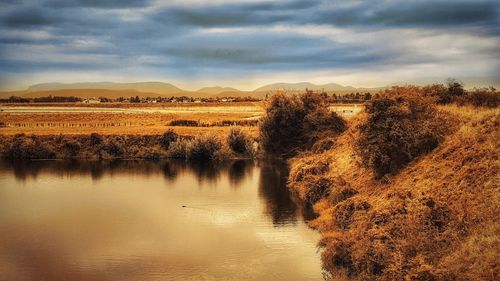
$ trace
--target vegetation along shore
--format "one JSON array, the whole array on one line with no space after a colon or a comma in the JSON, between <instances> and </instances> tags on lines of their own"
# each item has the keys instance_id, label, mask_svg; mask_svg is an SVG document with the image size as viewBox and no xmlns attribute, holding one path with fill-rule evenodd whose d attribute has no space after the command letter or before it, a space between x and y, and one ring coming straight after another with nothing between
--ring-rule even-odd
<instances>
[{"instance_id":1,"label":"vegetation along shore","mask_svg":"<svg viewBox=\"0 0 500 281\"><path fill-rule=\"evenodd\" d=\"M500 130L499 92L492 88L483 88L466 91L458 82L442 85L394 87L380 92L366 102L366 110L347 120L331 110L327 96L309 90L300 95L274 94L266 103L263 117L256 123L249 121L245 125L258 127L258 136L249 133L240 127L232 126L223 134L204 133L192 136L182 136L170 130L160 135L103 135L95 133L84 135L34 135L30 134L2 135L0 139L0 150L2 157L12 159L49 159L64 158L107 159L150 159L173 158L208 161L221 161L232 158L276 157L288 159L290 164L289 186L304 203L312 207L318 216L308 223L321 233L322 261L328 278L335 280L496 280L499 275L500 246L496 238L500 230L499 164ZM172 126L211 126L189 120L171 121Z\"/></svg>"}]
</instances>

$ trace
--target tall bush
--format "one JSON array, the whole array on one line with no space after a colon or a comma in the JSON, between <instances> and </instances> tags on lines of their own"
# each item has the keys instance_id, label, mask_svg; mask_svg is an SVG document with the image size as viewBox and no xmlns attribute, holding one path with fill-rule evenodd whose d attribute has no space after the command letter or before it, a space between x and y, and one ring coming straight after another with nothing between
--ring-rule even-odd
<instances>
[{"instance_id":1,"label":"tall bush","mask_svg":"<svg viewBox=\"0 0 500 281\"><path fill-rule=\"evenodd\" d=\"M228 134L227 139L227 143L231 150L238 154L243 154L247 152L250 145L250 140L249 138L241 128L237 127L231 127Z\"/></svg>"},{"instance_id":2,"label":"tall bush","mask_svg":"<svg viewBox=\"0 0 500 281\"><path fill-rule=\"evenodd\" d=\"M394 88L383 96L372 101L367 108L368 118L366 122L360 126L361 134L357 144L357 151L364 163L375 171L378 178L386 174L396 172L402 167L417 157L434 149L441 142L445 129L443 124L437 116L435 106L418 96L400 95L396 92L404 92L403 88Z\"/></svg>"},{"instance_id":3,"label":"tall bush","mask_svg":"<svg viewBox=\"0 0 500 281\"><path fill-rule=\"evenodd\" d=\"M203 161L212 160L217 160L217 155L222 148L223 145L221 141L217 136L213 135L198 135L188 144L186 154L187 158L191 160Z\"/></svg>"},{"instance_id":4,"label":"tall bush","mask_svg":"<svg viewBox=\"0 0 500 281\"><path fill-rule=\"evenodd\" d=\"M320 95L311 91L307 91L303 94L298 96L295 95L289 96L284 93L278 93L272 96L266 107L266 114L262 120L259 128L262 145L266 153L286 157L290 157L302 150L311 147L316 136L316 132L327 131L338 133L345 129L345 121L335 113L329 111L326 98Z\"/></svg>"},{"instance_id":5,"label":"tall bush","mask_svg":"<svg viewBox=\"0 0 500 281\"><path fill-rule=\"evenodd\" d=\"M500 106L500 93L493 86L488 88L474 88L473 90L469 91L464 95L457 99L457 103L461 105L468 104L478 107L488 107L492 108Z\"/></svg>"}]
</instances>

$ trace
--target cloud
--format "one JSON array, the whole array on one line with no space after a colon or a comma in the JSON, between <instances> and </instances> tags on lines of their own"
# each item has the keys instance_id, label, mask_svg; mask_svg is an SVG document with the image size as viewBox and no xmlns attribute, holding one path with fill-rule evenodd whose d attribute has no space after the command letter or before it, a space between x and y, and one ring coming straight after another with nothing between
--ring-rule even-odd
<instances>
[{"instance_id":1,"label":"cloud","mask_svg":"<svg viewBox=\"0 0 500 281\"><path fill-rule=\"evenodd\" d=\"M392 1L388 2L368 1L357 1L350 5L346 5L341 1L280 1L276 2L225 3L190 7L182 6L168 6L154 15L156 19L168 24L191 25L203 27L264 25L280 23L301 24L328 24L336 26L369 26L378 25L396 27L428 27L432 28L444 26L457 26L474 24L492 26L498 23L500 4L496 1Z\"/></svg>"},{"instance_id":2,"label":"cloud","mask_svg":"<svg viewBox=\"0 0 500 281\"><path fill-rule=\"evenodd\" d=\"M58 17L38 7L24 7L21 9L16 9L12 11L8 12L3 16L1 21L5 26L10 27L26 27L37 26L50 25L58 21Z\"/></svg>"},{"instance_id":3,"label":"cloud","mask_svg":"<svg viewBox=\"0 0 500 281\"><path fill-rule=\"evenodd\" d=\"M135 7L142 7L146 6L151 2L148 0L47 0L45 4L54 8L69 7L82 7L116 9L121 9Z\"/></svg>"},{"instance_id":4,"label":"cloud","mask_svg":"<svg viewBox=\"0 0 500 281\"><path fill-rule=\"evenodd\" d=\"M392 1L387 4L382 4L372 1L368 2L364 2L361 4L344 8L337 8L334 6L320 11L315 22L329 24L337 26L376 26L422 28L435 28L452 27L479 26L491 28L498 25L499 19L500 5L498 1L407 1L403 3L400 1Z\"/></svg>"},{"instance_id":5,"label":"cloud","mask_svg":"<svg viewBox=\"0 0 500 281\"><path fill-rule=\"evenodd\" d=\"M373 73L374 78L384 72L389 78L402 69L411 69L416 81L432 72L428 68L443 69L447 66L447 76L473 77L500 77L500 52L496 46L500 45L500 3L496 1L427 1L339 1L335 0L249 1L177 1L129 0L125 1L69 0L43 0L39 1L4 1L0 10L0 73L5 77L28 75L34 76L45 70L44 79L52 72L56 81L65 70L74 77L78 74L107 72L114 77L127 73L142 73L168 79L202 79L212 81L216 79L242 80L251 77L281 77L279 73L303 73L304 80L313 79L317 73L329 73L352 79L347 73ZM500 84L499 80L487 78L494 83ZM425 69L425 73L418 74L418 69Z\"/></svg>"}]
</instances>

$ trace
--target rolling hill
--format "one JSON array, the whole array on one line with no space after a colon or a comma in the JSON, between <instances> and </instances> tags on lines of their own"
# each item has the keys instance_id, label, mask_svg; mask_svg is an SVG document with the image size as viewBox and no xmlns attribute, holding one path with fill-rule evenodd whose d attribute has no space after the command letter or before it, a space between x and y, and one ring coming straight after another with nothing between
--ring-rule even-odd
<instances>
[{"instance_id":1,"label":"rolling hill","mask_svg":"<svg viewBox=\"0 0 500 281\"><path fill-rule=\"evenodd\" d=\"M334 83L319 85L307 82L295 83L276 83L263 86L251 91L242 91L236 88L215 86L213 87L205 87L195 91L187 91L169 83L155 82L118 83L110 82L85 82L83 83L45 83L33 85L24 90L18 91L0 92L0 98L7 98L11 96L15 96L31 98L51 95L54 96L75 96L83 98L96 97L103 97L112 98L138 96L141 97L157 97L186 96L195 98L208 97L248 96L260 98L264 97L269 93L278 90L285 90L291 93L296 93L308 89L317 91L322 90L339 93L362 92L368 91L375 92L384 88L357 88L349 86L344 86Z\"/></svg>"}]
</instances>

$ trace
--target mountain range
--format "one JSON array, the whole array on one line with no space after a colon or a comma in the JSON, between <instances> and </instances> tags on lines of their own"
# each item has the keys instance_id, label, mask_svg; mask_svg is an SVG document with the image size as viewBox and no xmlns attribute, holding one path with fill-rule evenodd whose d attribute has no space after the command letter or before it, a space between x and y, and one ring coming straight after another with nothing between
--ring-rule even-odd
<instances>
[{"instance_id":1,"label":"mountain range","mask_svg":"<svg viewBox=\"0 0 500 281\"><path fill-rule=\"evenodd\" d=\"M24 90L16 91L0 92L0 98L7 98L11 96L18 96L28 98L33 98L52 95L53 96L74 96L82 98L99 97L115 98L136 96L143 97L157 97L186 96L195 98L206 97L236 97L240 96L263 97L270 92L278 90L284 90L290 93L302 92L306 89L340 93L361 92L375 92L384 88L357 88L349 86L344 86L334 83L319 85L307 82L295 83L276 83L263 86L251 91L244 91L230 87L222 87L218 86L210 87L205 87L194 91L184 90L170 83L158 82L115 83L113 82L85 82L83 83L45 83L33 85Z\"/></svg>"}]
</instances>

